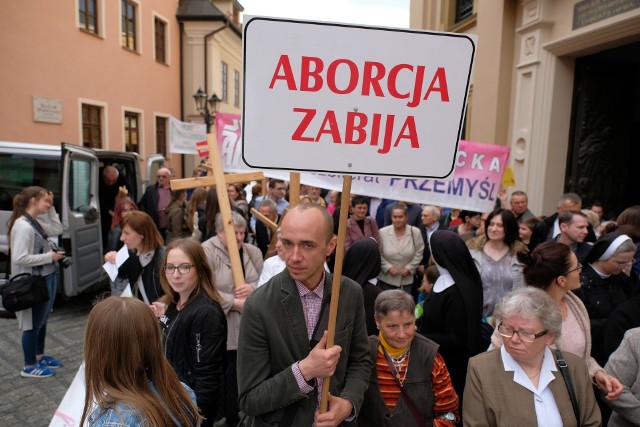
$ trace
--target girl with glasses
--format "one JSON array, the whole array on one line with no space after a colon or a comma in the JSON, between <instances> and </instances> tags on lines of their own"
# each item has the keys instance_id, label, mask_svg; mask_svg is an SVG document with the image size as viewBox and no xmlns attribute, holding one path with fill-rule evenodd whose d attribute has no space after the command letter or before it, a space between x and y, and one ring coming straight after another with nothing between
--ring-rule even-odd
<instances>
[{"instance_id":1,"label":"girl with glasses","mask_svg":"<svg viewBox=\"0 0 640 427\"><path fill-rule=\"evenodd\" d=\"M160 279L165 295L151 306L153 311L160 320L164 341L164 354L182 381L192 388L195 393L200 413L206 418L201 426L212 426L220 402L220 389L224 373L227 329L227 322L220 303L222 299L212 279L212 273L200 243L189 238L175 239L168 245L165 256L161 264L162 275Z\"/></svg>"}]
</instances>

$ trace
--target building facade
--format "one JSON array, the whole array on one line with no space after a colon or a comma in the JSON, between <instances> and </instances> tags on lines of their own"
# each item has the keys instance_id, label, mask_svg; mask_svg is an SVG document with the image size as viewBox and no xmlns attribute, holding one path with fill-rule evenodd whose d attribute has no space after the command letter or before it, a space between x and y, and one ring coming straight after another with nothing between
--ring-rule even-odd
<instances>
[{"instance_id":1,"label":"building facade","mask_svg":"<svg viewBox=\"0 0 640 427\"><path fill-rule=\"evenodd\" d=\"M200 88L221 97L220 111L240 113L241 93L241 35L239 17L242 7L236 0L67 0L60 1L32 0L27 2L0 1L0 52L3 58L0 74L3 89L0 98L0 141L32 142L56 145L65 142L93 148L138 152L143 167L147 156L162 153L177 176L189 176L196 157L170 153L168 145L170 116L186 121L203 121L192 96Z\"/></svg>"},{"instance_id":2,"label":"building facade","mask_svg":"<svg viewBox=\"0 0 640 427\"><path fill-rule=\"evenodd\" d=\"M150 1L146 0L66 0L58 2L35 0L27 2L2 2L0 6L0 50L4 59L0 74L4 89L0 102L0 140L54 144L64 142L109 150L138 152L143 163L148 155L159 152L166 155L168 120L170 116L180 117L180 70L179 27L175 16L177 0ZM180 162L168 155L168 165L180 173Z\"/></svg>"},{"instance_id":3,"label":"building facade","mask_svg":"<svg viewBox=\"0 0 640 427\"><path fill-rule=\"evenodd\" d=\"M634 163L640 154L636 130L640 124L640 2L633 0L411 0L411 28L477 34L478 42L464 134L465 139L511 146L510 164L514 171L516 188L528 192L531 209L537 214L549 214L555 211L556 202L563 192L572 191L582 195L585 207L597 199L615 214L628 205L640 204L640 194L635 187Z\"/></svg>"},{"instance_id":4,"label":"building facade","mask_svg":"<svg viewBox=\"0 0 640 427\"><path fill-rule=\"evenodd\" d=\"M181 30L182 65L183 69L182 84L183 89L181 98L184 121L193 122L203 122L204 118L197 109L193 96L199 90L204 91L209 99L214 93L219 99L219 112L240 114L242 98L242 36L240 18L243 7L235 0L182 0L176 14ZM197 156L185 155L185 177L199 162Z\"/></svg>"}]
</instances>

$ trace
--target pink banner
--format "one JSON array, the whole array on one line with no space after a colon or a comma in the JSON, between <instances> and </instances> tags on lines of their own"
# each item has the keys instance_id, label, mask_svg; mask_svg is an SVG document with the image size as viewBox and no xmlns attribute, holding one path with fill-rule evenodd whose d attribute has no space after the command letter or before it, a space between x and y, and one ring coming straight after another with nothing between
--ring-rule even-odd
<instances>
[{"instance_id":1,"label":"pink banner","mask_svg":"<svg viewBox=\"0 0 640 427\"><path fill-rule=\"evenodd\" d=\"M241 140L242 136L241 127L241 115L228 113L216 113L216 133L218 144L220 150L222 163L226 172L240 172L236 169L249 169L242 160L242 145Z\"/></svg>"}]
</instances>

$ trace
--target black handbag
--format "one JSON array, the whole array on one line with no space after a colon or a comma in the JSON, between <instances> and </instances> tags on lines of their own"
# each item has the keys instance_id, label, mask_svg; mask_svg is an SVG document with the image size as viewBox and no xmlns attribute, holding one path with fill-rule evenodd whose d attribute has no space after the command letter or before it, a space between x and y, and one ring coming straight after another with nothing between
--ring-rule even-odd
<instances>
[{"instance_id":1,"label":"black handbag","mask_svg":"<svg viewBox=\"0 0 640 427\"><path fill-rule=\"evenodd\" d=\"M0 287L0 295L2 298L2 303L5 309L12 312L16 312L30 308L38 304L49 301L49 295L46 283L45 277L38 275L32 275L27 273L23 273L17 275L10 279L6 285Z\"/></svg>"}]
</instances>

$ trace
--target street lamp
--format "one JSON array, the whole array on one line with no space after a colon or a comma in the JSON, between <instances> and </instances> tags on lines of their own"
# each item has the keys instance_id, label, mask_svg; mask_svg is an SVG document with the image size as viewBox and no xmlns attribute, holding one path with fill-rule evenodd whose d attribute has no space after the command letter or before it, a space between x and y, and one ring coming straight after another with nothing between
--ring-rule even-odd
<instances>
[{"instance_id":1,"label":"street lamp","mask_svg":"<svg viewBox=\"0 0 640 427\"><path fill-rule=\"evenodd\" d=\"M207 133L209 133L211 125L214 123L215 116L218 111L220 104L220 99L214 92L208 100L207 95L200 87L197 92L193 96L196 104L196 108L203 118L206 124L207 128Z\"/></svg>"}]
</instances>

